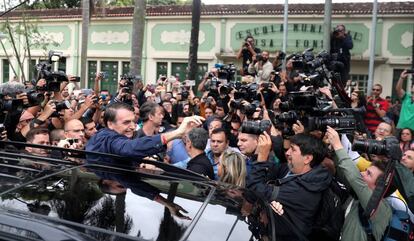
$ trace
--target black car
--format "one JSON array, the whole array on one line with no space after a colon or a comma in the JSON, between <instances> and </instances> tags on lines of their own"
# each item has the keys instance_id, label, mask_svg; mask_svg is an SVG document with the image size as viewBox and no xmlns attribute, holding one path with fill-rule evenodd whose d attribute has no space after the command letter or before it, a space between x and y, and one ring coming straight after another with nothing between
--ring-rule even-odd
<instances>
[{"instance_id":1,"label":"black car","mask_svg":"<svg viewBox=\"0 0 414 241\"><path fill-rule=\"evenodd\" d=\"M159 163L156 169L116 167L95 164L73 165L69 162L51 158L37 157L27 154L0 151L1 158L0 165L0 240L238 240L276 240L275 217L269 205L252 192L245 189L208 180L204 177L188 171Z\"/></svg>"}]
</instances>

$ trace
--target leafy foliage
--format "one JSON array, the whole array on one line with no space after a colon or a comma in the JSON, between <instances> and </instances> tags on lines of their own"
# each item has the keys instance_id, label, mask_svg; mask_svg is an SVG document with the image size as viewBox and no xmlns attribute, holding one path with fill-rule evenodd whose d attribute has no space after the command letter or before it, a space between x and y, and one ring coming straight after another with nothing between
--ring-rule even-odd
<instances>
[{"instance_id":1,"label":"leafy foliage","mask_svg":"<svg viewBox=\"0 0 414 241\"><path fill-rule=\"evenodd\" d=\"M8 33L9 28L11 31L11 35L16 42L19 46L23 46L23 52L20 57L26 57L27 52L28 48L33 49L39 49L43 50L46 55L49 49L55 47L59 46L59 43L54 40L53 37L41 32L38 27L36 22L26 22L26 28L23 22L19 22L15 23L6 22L0 26L0 31L4 33ZM6 41L11 42L10 34L6 37ZM27 35L30 42L26 43L26 38L22 37Z\"/></svg>"},{"instance_id":2,"label":"leafy foliage","mask_svg":"<svg viewBox=\"0 0 414 241\"><path fill-rule=\"evenodd\" d=\"M32 3L26 6L27 9L46 9L67 8L81 8L81 0L40 0ZM135 0L91 0L95 6L103 7L108 6L120 6L118 7L134 6ZM191 4L193 0L147 0L147 5L180 5Z\"/></svg>"},{"instance_id":3,"label":"leafy foliage","mask_svg":"<svg viewBox=\"0 0 414 241\"><path fill-rule=\"evenodd\" d=\"M26 8L29 9L47 9L66 8L80 8L81 6L81 0L42 0L40 1L35 1L31 4L26 5Z\"/></svg>"}]
</instances>

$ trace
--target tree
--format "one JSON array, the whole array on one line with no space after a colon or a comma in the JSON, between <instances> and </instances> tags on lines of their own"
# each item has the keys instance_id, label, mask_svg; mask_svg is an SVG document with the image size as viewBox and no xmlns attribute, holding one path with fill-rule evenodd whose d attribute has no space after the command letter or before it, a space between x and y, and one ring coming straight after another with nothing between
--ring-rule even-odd
<instances>
[{"instance_id":1,"label":"tree","mask_svg":"<svg viewBox=\"0 0 414 241\"><path fill-rule=\"evenodd\" d=\"M201 0L193 0L192 15L192 20L191 35L190 39L189 56L188 75L188 79L193 80L195 80L197 72L198 47L199 31L200 20L201 10Z\"/></svg>"},{"instance_id":2,"label":"tree","mask_svg":"<svg viewBox=\"0 0 414 241\"><path fill-rule=\"evenodd\" d=\"M145 0L146 4L149 5L155 6L158 5L180 5L191 4L192 1L190 0ZM133 6L136 2L133 0L109 0L107 3L107 5L112 6Z\"/></svg>"},{"instance_id":3,"label":"tree","mask_svg":"<svg viewBox=\"0 0 414 241\"><path fill-rule=\"evenodd\" d=\"M43 0L39 1L34 1L33 3L29 4L26 5L26 8L29 9L48 9L67 8L80 8L81 6L81 0Z\"/></svg>"},{"instance_id":4,"label":"tree","mask_svg":"<svg viewBox=\"0 0 414 241\"><path fill-rule=\"evenodd\" d=\"M46 57L48 49L51 45L55 47L59 45L55 40L48 36L42 34L39 29L36 19L32 19L28 20L26 15L23 13L21 22L10 23L6 15L5 23L0 26L0 31L6 34L4 37L10 44L13 52L9 54L2 40L1 45L6 57L9 62L14 75L17 77L21 77L21 80L24 81L27 79L24 70L24 65L28 57L28 62L31 63L31 48L40 49L44 51ZM13 56L17 63L17 67L12 65L12 60ZM4 5L6 6L5 0Z\"/></svg>"},{"instance_id":5,"label":"tree","mask_svg":"<svg viewBox=\"0 0 414 241\"><path fill-rule=\"evenodd\" d=\"M131 51L130 70L131 74L136 75L141 74L142 53L144 37L145 26L146 0L135 0L134 12L133 19L132 30Z\"/></svg>"}]
</instances>

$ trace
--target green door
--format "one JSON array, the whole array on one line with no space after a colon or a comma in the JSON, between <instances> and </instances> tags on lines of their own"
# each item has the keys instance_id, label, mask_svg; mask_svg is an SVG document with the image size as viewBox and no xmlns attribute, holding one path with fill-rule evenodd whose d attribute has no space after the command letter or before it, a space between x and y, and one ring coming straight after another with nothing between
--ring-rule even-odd
<instances>
[{"instance_id":1,"label":"green door","mask_svg":"<svg viewBox=\"0 0 414 241\"><path fill-rule=\"evenodd\" d=\"M127 62L123 61L122 64L122 75L128 74L130 71L130 62Z\"/></svg>"},{"instance_id":2,"label":"green door","mask_svg":"<svg viewBox=\"0 0 414 241\"><path fill-rule=\"evenodd\" d=\"M182 82L187 79L187 72L188 63L172 63L171 70L171 75L175 76L179 78L180 82ZM196 90L198 85L201 81L204 75L208 70L208 64L204 63L199 63L197 66L197 72L195 82L196 80L196 87L192 89L195 90ZM199 94L197 93L196 93L197 95Z\"/></svg>"},{"instance_id":3,"label":"green door","mask_svg":"<svg viewBox=\"0 0 414 241\"><path fill-rule=\"evenodd\" d=\"M2 61L3 73L3 82L7 82L9 81L10 67L9 61L7 59L3 59Z\"/></svg>"},{"instance_id":4,"label":"green door","mask_svg":"<svg viewBox=\"0 0 414 241\"><path fill-rule=\"evenodd\" d=\"M104 90L109 90L112 95L116 94L117 89L119 73L118 72L118 62L116 61L101 61L101 70L102 72L106 72L107 76L107 78L101 81L101 89Z\"/></svg>"},{"instance_id":5,"label":"green door","mask_svg":"<svg viewBox=\"0 0 414 241\"><path fill-rule=\"evenodd\" d=\"M94 86L95 79L97 70L97 61L88 61L88 88L93 88Z\"/></svg>"},{"instance_id":6,"label":"green door","mask_svg":"<svg viewBox=\"0 0 414 241\"><path fill-rule=\"evenodd\" d=\"M168 63L166 62L157 62L156 71L157 75L156 77L157 81L160 75L169 77L167 76L168 74Z\"/></svg>"}]
</instances>

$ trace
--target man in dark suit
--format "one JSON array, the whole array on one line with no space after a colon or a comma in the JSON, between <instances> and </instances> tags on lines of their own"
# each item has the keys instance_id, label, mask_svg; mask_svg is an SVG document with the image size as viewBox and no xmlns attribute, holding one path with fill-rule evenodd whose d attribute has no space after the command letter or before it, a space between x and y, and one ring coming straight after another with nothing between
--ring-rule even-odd
<instances>
[{"instance_id":1,"label":"man in dark suit","mask_svg":"<svg viewBox=\"0 0 414 241\"><path fill-rule=\"evenodd\" d=\"M191 158L187 165L187 169L206 176L213 180L214 180L214 173L212 165L206 155L204 150L205 150L209 136L207 131L202 128L194 128L185 135L183 139L187 152Z\"/></svg>"}]
</instances>

